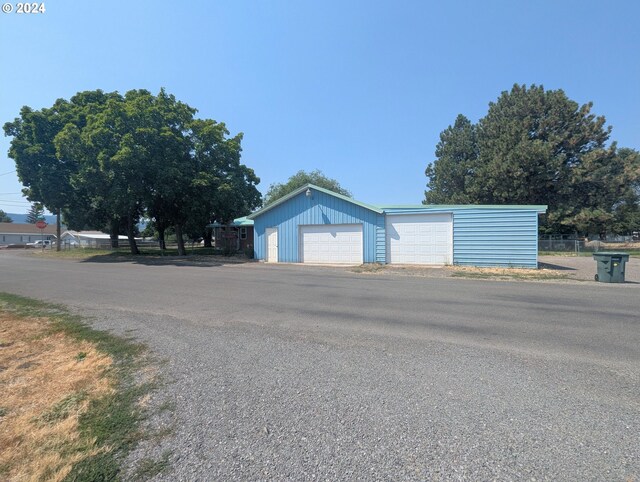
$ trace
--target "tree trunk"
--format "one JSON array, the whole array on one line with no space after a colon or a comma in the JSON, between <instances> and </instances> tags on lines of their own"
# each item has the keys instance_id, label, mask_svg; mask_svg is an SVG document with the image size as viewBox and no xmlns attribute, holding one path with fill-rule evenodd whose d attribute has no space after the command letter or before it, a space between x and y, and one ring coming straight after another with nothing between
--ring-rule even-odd
<instances>
[{"instance_id":1,"label":"tree trunk","mask_svg":"<svg viewBox=\"0 0 640 482\"><path fill-rule=\"evenodd\" d=\"M110 233L111 249L115 249L119 248L119 230L120 222L116 219L112 219L110 225Z\"/></svg>"},{"instance_id":2,"label":"tree trunk","mask_svg":"<svg viewBox=\"0 0 640 482\"><path fill-rule=\"evenodd\" d=\"M178 255L181 256L186 256L186 252L185 248L184 241L182 234L182 227L180 224L176 224L175 227L175 231L178 248Z\"/></svg>"},{"instance_id":3,"label":"tree trunk","mask_svg":"<svg viewBox=\"0 0 640 482\"><path fill-rule=\"evenodd\" d=\"M204 247L211 248L212 246L213 228L206 228L205 231L203 239L204 239Z\"/></svg>"},{"instance_id":4,"label":"tree trunk","mask_svg":"<svg viewBox=\"0 0 640 482\"><path fill-rule=\"evenodd\" d=\"M157 226L156 228L158 232L158 238L159 248L162 250L166 250L165 233L165 227L163 226Z\"/></svg>"},{"instance_id":5,"label":"tree trunk","mask_svg":"<svg viewBox=\"0 0 640 482\"><path fill-rule=\"evenodd\" d=\"M127 218L127 234L130 247L130 252L134 255L138 255L139 253L135 238L134 224L133 219L130 214Z\"/></svg>"},{"instance_id":6,"label":"tree trunk","mask_svg":"<svg viewBox=\"0 0 640 482\"><path fill-rule=\"evenodd\" d=\"M56 251L61 251L61 208L57 208L56 213L56 234L57 238L56 243Z\"/></svg>"}]
</instances>

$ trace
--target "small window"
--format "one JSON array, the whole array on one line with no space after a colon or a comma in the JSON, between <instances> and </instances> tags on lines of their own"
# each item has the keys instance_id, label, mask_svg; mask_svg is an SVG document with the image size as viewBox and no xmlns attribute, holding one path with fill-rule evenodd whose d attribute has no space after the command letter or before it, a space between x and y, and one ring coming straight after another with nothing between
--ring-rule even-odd
<instances>
[{"instance_id":1,"label":"small window","mask_svg":"<svg viewBox=\"0 0 640 482\"><path fill-rule=\"evenodd\" d=\"M247 239L247 228L245 227L241 227L240 230L240 239Z\"/></svg>"}]
</instances>

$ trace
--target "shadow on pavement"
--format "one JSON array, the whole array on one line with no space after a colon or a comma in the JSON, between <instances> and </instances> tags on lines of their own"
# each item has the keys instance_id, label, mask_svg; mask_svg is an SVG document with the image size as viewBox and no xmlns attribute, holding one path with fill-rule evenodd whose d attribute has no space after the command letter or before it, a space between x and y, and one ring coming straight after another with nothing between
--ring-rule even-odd
<instances>
[{"instance_id":1,"label":"shadow on pavement","mask_svg":"<svg viewBox=\"0 0 640 482\"><path fill-rule=\"evenodd\" d=\"M234 265L251 263L255 262L254 260L234 258L235 257L218 257L214 258L207 256L187 256L183 257L173 256L144 256L146 255L134 256L97 255L82 260L81 263L121 264L128 263L149 266L178 266L201 267L218 267L226 265Z\"/></svg>"},{"instance_id":2,"label":"shadow on pavement","mask_svg":"<svg viewBox=\"0 0 640 482\"><path fill-rule=\"evenodd\" d=\"M542 269L563 270L576 271L578 270L575 268L559 265L541 262L538 263L538 269Z\"/></svg>"}]
</instances>

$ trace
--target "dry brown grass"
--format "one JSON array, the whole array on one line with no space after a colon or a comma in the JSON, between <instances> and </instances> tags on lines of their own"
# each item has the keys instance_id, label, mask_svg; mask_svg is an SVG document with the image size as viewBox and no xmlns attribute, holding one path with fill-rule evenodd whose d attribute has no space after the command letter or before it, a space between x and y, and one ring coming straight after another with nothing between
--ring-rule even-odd
<instances>
[{"instance_id":1,"label":"dry brown grass","mask_svg":"<svg viewBox=\"0 0 640 482\"><path fill-rule=\"evenodd\" d=\"M112 358L98 351L90 342L75 340L62 333L52 333L49 329L47 320L36 318L22 318L0 312L0 479L14 481L62 480L80 459L96 453L92 441L80 436L78 429L78 417L87 408L89 401L112 391L111 380L104 376L105 370L111 366Z\"/></svg>"},{"instance_id":2,"label":"dry brown grass","mask_svg":"<svg viewBox=\"0 0 640 482\"><path fill-rule=\"evenodd\" d=\"M559 270L542 268L538 269L517 268L482 267L460 266L447 267L453 276L461 277L503 279L536 280L555 280L568 279L568 275Z\"/></svg>"}]
</instances>

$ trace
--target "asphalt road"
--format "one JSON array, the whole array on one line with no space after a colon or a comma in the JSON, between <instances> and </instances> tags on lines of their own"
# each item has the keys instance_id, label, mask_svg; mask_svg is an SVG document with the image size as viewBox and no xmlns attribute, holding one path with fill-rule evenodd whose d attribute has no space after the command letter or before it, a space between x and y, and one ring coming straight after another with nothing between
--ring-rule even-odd
<instances>
[{"instance_id":1,"label":"asphalt road","mask_svg":"<svg viewBox=\"0 0 640 482\"><path fill-rule=\"evenodd\" d=\"M191 265L181 262L84 262L47 259L0 251L0 290L65 304L92 319L95 326L138 337L168 363L161 365L166 384L154 395L150 405L175 406L152 419L155 429L170 428L169 435L143 444L129 462L168 453L171 466L157 480L546 480L639 480L640 471L640 285L624 285L509 282L355 274L340 269L252 264L223 266Z\"/></svg>"}]
</instances>

